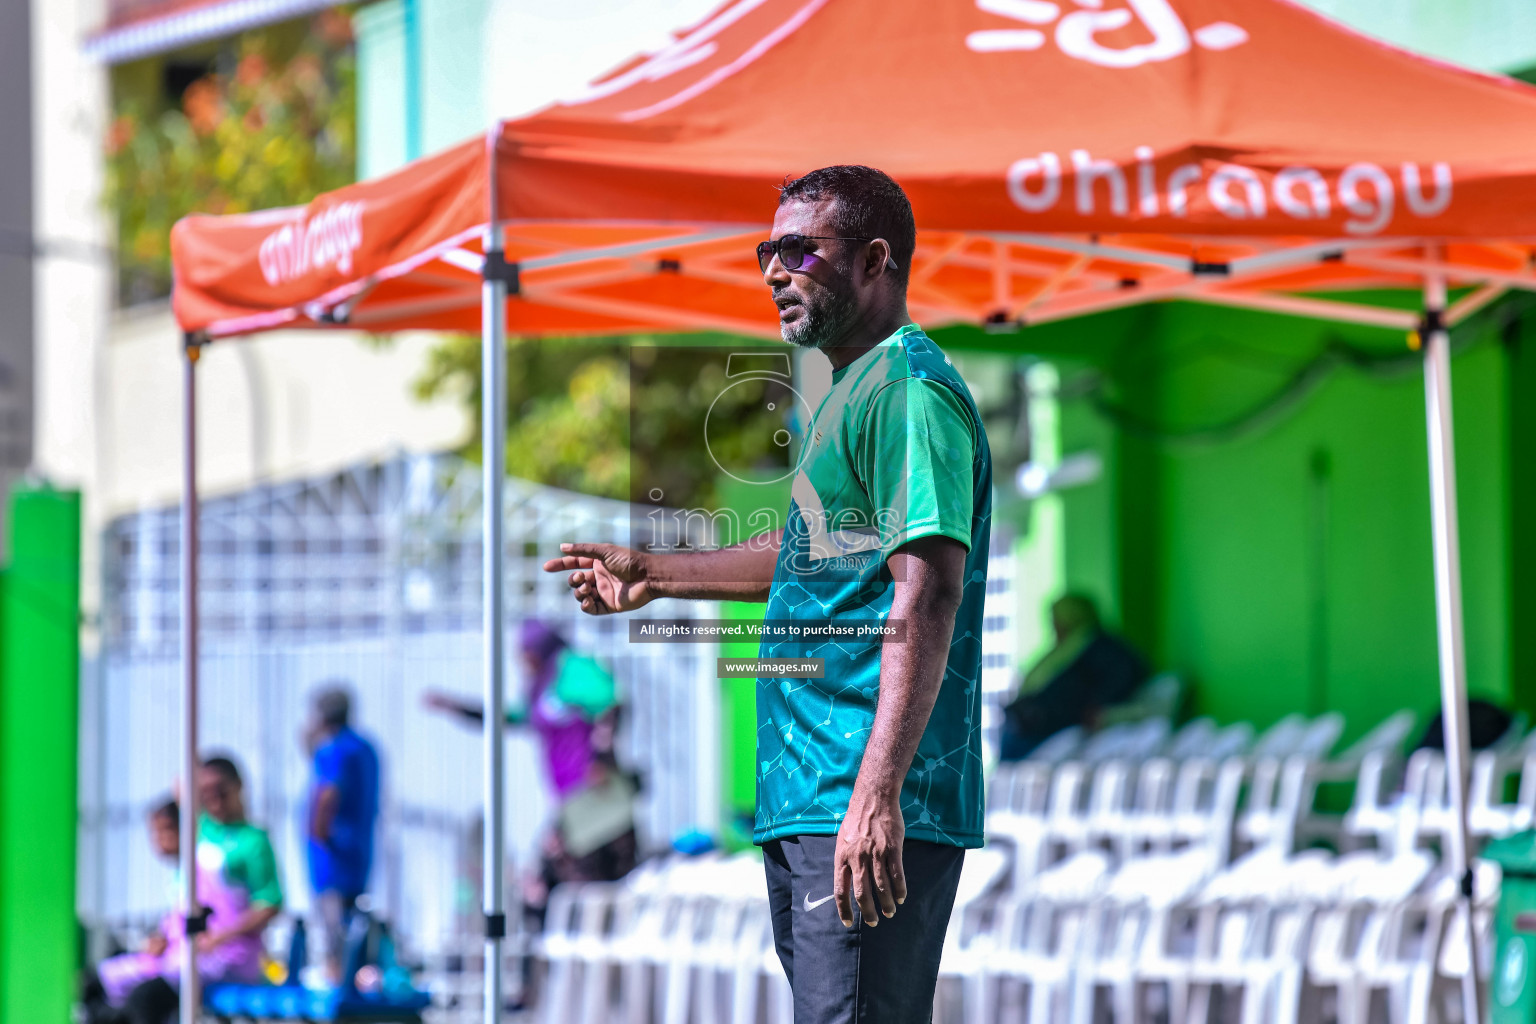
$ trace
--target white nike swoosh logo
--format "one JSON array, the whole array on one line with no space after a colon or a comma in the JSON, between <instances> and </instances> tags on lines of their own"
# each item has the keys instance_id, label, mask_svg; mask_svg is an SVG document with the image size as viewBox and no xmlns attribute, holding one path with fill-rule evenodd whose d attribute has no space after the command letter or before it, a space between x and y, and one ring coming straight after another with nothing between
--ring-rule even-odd
<instances>
[{"instance_id":1,"label":"white nike swoosh logo","mask_svg":"<svg viewBox=\"0 0 1536 1024\"><path fill-rule=\"evenodd\" d=\"M803 900L803 910L808 912L823 904L835 898L835 893L826 896L816 901L812 902L810 898L809 892L805 892Z\"/></svg>"}]
</instances>

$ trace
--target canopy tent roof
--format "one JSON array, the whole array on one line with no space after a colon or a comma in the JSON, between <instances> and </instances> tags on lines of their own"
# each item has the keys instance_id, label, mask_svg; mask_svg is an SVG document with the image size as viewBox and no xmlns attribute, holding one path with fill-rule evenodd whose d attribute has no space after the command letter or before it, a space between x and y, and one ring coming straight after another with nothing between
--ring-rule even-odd
<instances>
[{"instance_id":1,"label":"canopy tent roof","mask_svg":"<svg viewBox=\"0 0 1536 1024\"><path fill-rule=\"evenodd\" d=\"M1453 284L1480 284L1473 306L1509 287L1535 287L1536 88L1431 61L1366 38L1286 0L732 0L665 49L612 72L581 95L385 176L322 195L306 206L243 215L186 217L174 230L175 310L182 328L215 336L343 322L373 330L478 327L481 240L494 202L522 288L507 310L508 330L529 335L715 328L774 336L777 324L753 258L784 176L842 161L886 169L909 191L921 229L910 303L920 322L1041 321L1155 298L1187 298L1408 328L1412 314L1316 298L1324 290L1418 285L1426 268L1442 260Z\"/></svg>"}]
</instances>

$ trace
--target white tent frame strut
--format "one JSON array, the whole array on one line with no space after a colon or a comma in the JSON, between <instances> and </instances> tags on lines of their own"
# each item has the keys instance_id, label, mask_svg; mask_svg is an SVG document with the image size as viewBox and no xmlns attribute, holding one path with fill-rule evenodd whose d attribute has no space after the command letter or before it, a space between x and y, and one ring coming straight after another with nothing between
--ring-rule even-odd
<instances>
[{"instance_id":1,"label":"white tent frame strut","mask_svg":"<svg viewBox=\"0 0 1536 1024\"><path fill-rule=\"evenodd\" d=\"M1536 290L1536 276L1446 264L1439 244L1423 241L1425 260L1393 260L1389 270L1423 275L1424 316L1418 327L1423 345L1439 667L1447 764L1455 823L1449 846L1452 869L1462 880L1453 927L1465 927L1471 966L1462 984L1466 1020L1481 1021L1467 811L1469 753L1448 328L1484 306L1509 287ZM579 261L581 252L558 253L510 264L504 254L506 224L496 209L498 123L487 135L489 217L484 232L484 257L458 249L450 263L480 270L482 349L482 491L484 768L483 897L485 948L484 1023L499 1024L503 1012L502 957L505 932L503 711L505 692L504 584L502 570L506 416L505 401L505 347L508 297L520 293L519 270ZM188 335L185 340L181 598L184 756L181 835L184 911L189 921L198 920L195 874L197 733L197 591L196 364L207 335ZM1228 291L1193 272L1165 288L1123 290L1046 302L1030 311L1025 322L1034 323L1140 302L1181 299L1388 327L1408 327L1412 314L1270 292L1258 294ZM1062 237L996 233L993 239L1092 255L1130 256L1114 247ZM196 1024L199 1000L195 942L183 946L181 1023ZM1297 255L1305 261L1332 252L1354 261L1365 245L1358 239L1316 242ZM1288 260L1281 251L1240 260L1221 275L1226 281ZM1447 277L1481 282L1482 288L1447 310ZM739 232L741 226L720 226L685 241L716 240ZM1179 257L1140 257L1166 274ZM664 243L621 247L627 252L666 247ZM1415 240L1396 240L1391 246L1412 245Z\"/></svg>"},{"instance_id":2,"label":"white tent frame strut","mask_svg":"<svg viewBox=\"0 0 1536 1024\"><path fill-rule=\"evenodd\" d=\"M182 712L183 745L179 818L179 851L184 923L179 1012L180 1024L198 1024L201 1014L201 989L197 966L196 934L207 921L198 899L196 852L198 828L198 772L199 764L198 709L199 686L198 669L198 575L199 513L196 456L196 371L203 340L192 334L184 336L183 399L183 495L180 518L181 570L181 649L183 693Z\"/></svg>"},{"instance_id":3,"label":"white tent frame strut","mask_svg":"<svg viewBox=\"0 0 1536 1024\"><path fill-rule=\"evenodd\" d=\"M486 256L482 269L482 430L483 698L484 786L486 802L483 833L483 899L485 934L485 971L483 1017L485 1024L499 1024L504 1006L502 948L505 934L504 881L505 833L504 808L504 599L503 555L506 406L505 330L507 300L516 283L516 268L503 260L503 231L496 212L496 168L499 122L487 136L488 187L490 212L484 245Z\"/></svg>"},{"instance_id":4,"label":"white tent frame strut","mask_svg":"<svg viewBox=\"0 0 1536 1024\"><path fill-rule=\"evenodd\" d=\"M1469 965L1461 983L1465 1021L1481 1021L1476 928L1473 919L1474 884L1467 809L1469 744L1456 481L1449 335L1445 320L1447 289L1444 271L1429 270L1424 279L1424 323L1420 333L1423 346L1435 583L1436 613L1444 747L1454 820L1449 843L1451 866L1460 886L1451 927L1464 929Z\"/></svg>"}]
</instances>

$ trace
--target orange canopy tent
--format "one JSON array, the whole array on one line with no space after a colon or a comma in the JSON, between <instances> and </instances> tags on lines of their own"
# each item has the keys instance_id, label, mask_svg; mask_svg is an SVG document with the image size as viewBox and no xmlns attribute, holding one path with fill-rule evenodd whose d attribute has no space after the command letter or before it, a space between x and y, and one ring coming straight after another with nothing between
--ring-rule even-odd
<instances>
[{"instance_id":1,"label":"orange canopy tent","mask_svg":"<svg viewBox=\"0 0 1536 1024\"><path fill-rule=\"evenodd\" d=\"M1287 0L731 0L664 49L619 68L571 99L384 177L322 195L306 206L251 214L187 217L172 231L176 317L188 336L188 436L196 346L209 340L280 327L436 328L484 331L487 569L501 547L502 337L714 328L774 337L777 318L754 261L784 176L831 163L868 163L890 172L911 195L920 229L908 299L920 323L1034 323L1155 299L1184 299L1421 331L1425 344L1441 668L1452 778L1466 778L1464 688L1446 329L1510 288L1536 289L1536 88L1427 60L1356 34ZM486 571L486 701L501 706L500 575ZM1425 316L1349 301L1348 292L1377 287L1424 287ZM491 800L486 913L500 921L499 800ZM487 715L487 786L500 791L499 734ZM185 558L195 558L195 481L188 457ZM1467 866L1464 810L1453 865ZM186 615L195 622L194 573L187 567ZM1474 288L1446 309L1448 285ZM187 688L195 688L195 648L187 652Z\"/></svg>"},{"instance_id":2,"label":"orange canopy tent","mask_svg":"<svg viewBox=\"0 0 1536 1024\"><path fill-rule=\"evenodd\" d=\"M1411 328L1414 317L1295 296L1344 287L1418 284L1430 268L1493 288L1536 285L1527 240L1536 239L1536 89L1426 60L1352 33L1292 3L1259 0L735 0L658 53L614 72L580 96L381 178L323 195L305 207L182 221L172 235L181 326L214 337L274 327L345 322L370 329L478 327L481 254L492 211L521 274L507 329L530 335L712 327L773 336L776 322L752 258L784 176L828 163L865 162L889 171L910 192L922 231L912 276L912 311L924 324L999 319L1033 322L1154 298L1189 298Z\"/></svg>"}]
</instances>

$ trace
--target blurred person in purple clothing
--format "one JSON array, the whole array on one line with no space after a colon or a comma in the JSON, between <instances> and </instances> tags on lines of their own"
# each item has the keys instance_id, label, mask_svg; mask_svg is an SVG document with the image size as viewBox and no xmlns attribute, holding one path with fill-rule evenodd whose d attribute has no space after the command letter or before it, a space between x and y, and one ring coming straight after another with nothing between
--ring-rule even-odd
<instances>
[{"instance_id":1,"label":"blurred person in purple clothing","mask_svg":"<svg viewBox=\"0 0 1536 1024\"><path fill-rule=\"evenodd\" d=\"M539 620L525 620L520 628L518 645L528 683L524 703L504 712L508 726L531 728L537 737L558 808L556 825L545 838L539 876L525 893L525 902L541 912L547 890L559 882L617 880L635 866L637 848L633 817L635 787L614 759L614 738L619 710L613 677L592 658L572 650L557 630ZM439 691L426 695L426 705L476 723L484 721L482 704Z\"/></svg>"}]
</instances>

